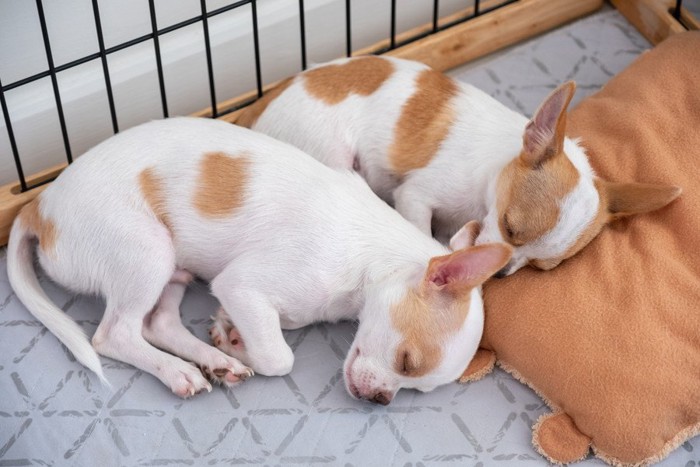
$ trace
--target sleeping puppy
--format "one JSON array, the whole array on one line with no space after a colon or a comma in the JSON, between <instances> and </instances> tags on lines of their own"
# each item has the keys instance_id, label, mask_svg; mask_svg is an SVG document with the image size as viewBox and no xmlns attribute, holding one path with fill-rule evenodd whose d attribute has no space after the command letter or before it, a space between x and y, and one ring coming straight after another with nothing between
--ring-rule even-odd
<instances>
[{"instance_id":1,"label":"sleeping puppy","mask_svg":"<svg viewBox=\"0 0 700 467\"><path fill-rule=\"evenodd\" d=\"M256 372L265 375L283 375L291 371L294 357L281 332L324 320L359 319L359 327L345 363L345 382L351 395L387 405L402 386L427 391L458 378L476 351L483 329L483 305L478 286L509 261L512 247L496 243L467 248L470 239L456 237L454 253L427 236L375 196L359 176L332 170L295 148L258 133L214 120L179 118L147 123L113 136L70 165L37 199L25 207L13 224L8 247L9 281L20 300L81 362L104 379L97 353L129 363L157 377L179 396L186 397L211 387L205 376L231 386ZM180 321L179 306L186 286L193 274L211 282L211 289L246 344L243 362L191 336ZM81 328L50 301L40 288L32 263L35 238L40 263L51 279L76 292L104 295L107 309L90 345Z\"/></svg>"},{"instance_id":2,"label":"sleeping puppy","mask_svg":"<svg viewBox=\"0 0 700 467\"><path fill-rule=\"evenodd\" d=\"M549 270L585 247L609 221L625 216L651 211L667 205L681 193L675 186L608 182L596 177L579 142L566 138L566 110L576 88L572 81L561 85L546 98L530 121L472 86L454 80L417 62L387 57L360 57L338 60L314 68L283 82L239 115L236 123L293 144L333 168L354 169L362 175L373 190L425 233L446 241L471 218L484 225L476 244L503 241L515 247L511 262L497 275L508 275L527 264Z\"/></svg>"}]
</instances>

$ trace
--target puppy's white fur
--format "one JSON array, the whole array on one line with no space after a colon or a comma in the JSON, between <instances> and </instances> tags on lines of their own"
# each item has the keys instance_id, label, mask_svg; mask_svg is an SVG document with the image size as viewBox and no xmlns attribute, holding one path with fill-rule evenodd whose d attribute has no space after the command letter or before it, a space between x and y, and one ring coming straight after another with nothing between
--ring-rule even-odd
<instances>
[{"instance_id":1,"label":"puppy's white fur","mask_svg":"<svg viewBox=\"0 0 700 467\"><path fill-rule=\"evenodd\" d=\"M292 369L294 357L280 330L299 328L315 321L361 320L346 366L347 384L355 396L387 402L401 386L425 390L455 380L467 366L479 343L483 325L483 309L478 284L471 283L465 319L456 330L427 337L442 351L439 363L422 377L408 377L396 369L396 352L402 338L391 312L405 295L425 282L431 258L450 254L447 249L418 230L376 197L358 175L331 170L290 145L219 121L179 118L147 123L114 136L83 155L39 196L39 215L54 226L55 245L37 248L40 263L51 278L75 292L97 294L106 297L106 312L92 340L97 352L129 363L155 375L179 395L186 396L211 387L191 361L203 368L227 373L223 382L232 383L251 375L249 367L263 375L284 375ZM12 229L8 251L9 279L18 297L74 354L78 360L103 378L99 360L80 328L60 311L42 292L31 265L33 231L20 215ZM177 312L189 275L186 270L206 280L245 342L244 363L200 342L183 328ZM199 189L203 158L212 153L246 159L249 165L243 180L224 180L225 184L243 183L243 202L230 214L214 218L205 216L193 201ZM511 253L502 244L479 250L487 253L473 262L461 260L460 266L482 282L506 262ZM162 200L158 209L168 214L165 223L145 198L139 176L148 170L158 182ZM444 309L432 309L436 323L448 318ZM152 344L179 355L182 359L158 350ZM459 283L449 270L442 274Z\"/></svg>"},{"instance_id":2,"label":"puppy's white fur","mask_svg":"<svg viewBox=\"0 0 700 467\"><path fill-rule=\"evenodd\" d=\"M528 132L528 119L504 106L480 90L466 83L452 81L457 93L449 101L452 121L448 133L426 166L412 170L404 176L397 175L390 161L390 153L401 115L408 102L418 91L419 76L430 68L420 63L390 57L372 58L388 61L394 69L386 80L370 95L351 93L340 102L327 103L315 96L306 87L308 72L298 75L284 91L267 105L252 125L253 129L295 145L331 167L358 170L374 191L424 232L445 241L469 220L478 220L484 225L476 244L494 241L511 243L515 246L513 260L503 272L510 274L531 261L547 262L549 268L576 252L570 249L592 224L598 211L601 197L595 185L595 175L579 142L568 138L564 139L562 157L568 157L579 175L577 183L568 195L551 204L559 213L559 219L550 229L525 244L514 243L504 232L501 223L508 206L500 211L497 205L509 188L498 185L509 182L501 178L505 168L519 156L529 140L543 145L559 137L559 116L564 115L574 87L569 83L554 91L532 119L532 131ZM335 60L319 67L330 66L337 70L338 82L347 81L342 66L352 60L366 60L361 58ZM678 196L681 191L670 187L668 199L657 208ZM550 193L533 200L533 206L543 205ZM522 198L531 193L517 193Z\"/></svg>"}]
</instances>

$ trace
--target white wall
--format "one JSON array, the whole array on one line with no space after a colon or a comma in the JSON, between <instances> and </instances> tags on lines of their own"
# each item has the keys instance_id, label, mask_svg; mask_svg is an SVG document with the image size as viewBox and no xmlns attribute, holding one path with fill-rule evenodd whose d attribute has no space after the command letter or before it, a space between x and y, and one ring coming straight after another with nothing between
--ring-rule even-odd
<instances>
[{"instance_id":1,"label":"white wall","mask_svg":"<svg viewBox=\"0 0 700 467\"><path fill-rule=\"evenodd\" d=\"M50 77L5 93L25 174L31 174L65 160L62 140ZM97 59L58 74L58 80L74 158L113 133L112 129L101 61ZM170 115L185 115L209 106L210 102L202 26L198 23L160 37L161 50ZM108 59L120 130L162 116L159 88L152 40L110 55ZM251 6L245 6L209 19L217 98L220 102L255 88ZM35 1L29 0L0 0L0 78L4 85L45 70L47 65ZM298 0L257 0L263 81L269 83L301 70ZM55 65L60 65L98 51L91 0L43 0ZM305 0L308 62L318 63L345 55L345 0ZM106 48L151 32L148 0L101 0L99 4ZM353 48L358 49L388 37L390 29L390 0L351 0ZM432 21L432 0L397 0L397 33ZM201 14L199 0L156 0L158 27L162 28ZM16 172L3 119L0 123L0 185L16 181ZM471 0L440 0L440 15L445 16L471 5ZM207 0L209 11L228 4L232 0Z\"/></svg>"}]
</instances>

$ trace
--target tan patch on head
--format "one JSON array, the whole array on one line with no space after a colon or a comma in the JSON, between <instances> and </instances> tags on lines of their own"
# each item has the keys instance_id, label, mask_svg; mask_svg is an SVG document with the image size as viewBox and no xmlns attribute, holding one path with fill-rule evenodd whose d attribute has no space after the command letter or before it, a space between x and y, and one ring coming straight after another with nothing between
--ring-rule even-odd
<instances>
[{"instance_id":1,"label":"tan patch on head","mask_svg":"<svg viewBox=\"0 0 700 467\"><path fill-rule=\"evenodd\" d=\"M560 256L552 259L537 260L533 260L529 263L538 269L547 270L553 269L563 261L573 256L590 243L600 232L610 219L610 215L607 210L607 201L605 197L605 193L599 188L599 181L595 179L595 184L599 194L599 204L597 213L590 223L579 235L570 247Z\"/></svg>"},{"instance_id":2,"label":"tan patch on head","mask_svg":"<svg viewBox=\"0 0 700 467\"><path fill-rule=\"evenodd\" d=\"M338 104L344 100L351 94L367 96L373 93L390 77L394 70L394 65L387 59L372 56L353 58L342 65L333 64L314 68L304 73L304 86L307 92L314 97L321 100L330 105Z\"/></svg>"},{"instance_id":3,"label":"tan patch on head","mask_svg":"<svg viewBox=\"0 0 700 467\"><path fill-rule=\"evenodd\" d=\"M404 338L398 347L395 358L395 369L398 373L413 377L420 377L429 373L439 366L442 358L442 344L446 337L457 332L462 326L467 316L470 305L471 289L465 290L457 295L436 290L427 282L423 282L417 290L410 290L401 302L391 309L392 319L394 324Z\"/></svg>"},{"instance_id":4,"label":"tan patch on head","mask_svg":"<svg viewBox=\"0 0 700 467\"><path fill-rule=\"evenodd\" d=\"M294 77L290 77L282 81L276 86L268 91L259 99L244 109L234 122L237 125L251 129L266 109L268 105L280 95L292 84Z\"/></svg>"},{"instance_id":5,"label":"tan patch on head","mask_svg":"<svg viewBox=\"0 0 700 467\"><path fill-rule=\"evenodd\" d=\"M194 199L194 206L202 216L212 218L219 218L231 215L235 210L243 205L245 192L248 180L250 161L246 154L231 156L221 152L205 153L200 164L200 172Z\"/></svg>"},{"instance_id":6,"label":"tan patch on head","mask_svg":"<svg viewBox=\"0 0 700 467\"><path fill-rule=\"evenodd\" d=\"M530 263L537 268L547 270L551 269L563 261L573 256L590 243L600 232L607 223L614 219L614 215L610 213L608 207L610 203L609 195L606 186L608 182L595 178L594 183L599 196L599 203L596 215L585 229L581 233L573 244L560 257L544 260L534 260Z\"/></svg>"},{"instance_id":7,"label":"tan patch on head","mask_svg":"<svg viewBox=\"0 0 700 467\"><path fill-rule=\"evenodd\" d=\"M23 207L18 216L19 220L26 229L38 238L40 248L47 254L51 254L54 252L57 236L57 229L52 221L43 217L40 212L40 197L39 196Z\"/></svg>"},{"instance_id":8,"label":"tan patch on head","mask_svg":"<svg viewBox=\"0 0 700 467\"><path fill-rule=\"evenodd\" d=\"M454 110L451 105L451 101L458 94L458 86L452 79L437 71L429 69L419 73L416 82L416 91L405 103L395 129L394 140L389 150L389 157L391 165L396 174L402 176L412 170L424 167L430 162L447 136L454 120Z\"/></svg>"},{"instance_id":9,"label":"tan patch on head","mask_svg":"<svg viewBox=\"0 0 700 467\"><path fill-rule=\"evenodd\" d=\"M554 228L559 220L559 202L576 187L581 176L565 154L560 153L548 159L536 168L526 165L521 157L516 158L508 164L501 174L498 183L498 194L497 207L499 214L499 225L503 239L514 246L521 246L539 238Z\"/></svg>"},{"instance_id":10,"label":"tan patch on head","mask_svg":"<svg viewBox=\"0 0 700 467\"><path fill-rule=\"evenodd\" d=\"M140 173L138 178L139 186L146 202L158 220L172 233L172 230L167 211L166 204L166 198L161 178L155 172L154 168L147 168Z\"/></svg>"}]
</instances>

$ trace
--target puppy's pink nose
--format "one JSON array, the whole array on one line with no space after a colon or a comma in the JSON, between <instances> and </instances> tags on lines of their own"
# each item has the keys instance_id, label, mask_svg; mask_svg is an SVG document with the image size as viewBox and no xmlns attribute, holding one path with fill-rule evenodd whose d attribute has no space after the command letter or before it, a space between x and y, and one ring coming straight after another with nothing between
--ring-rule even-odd
<instances>
[{"instance_id":1,"label":"puppy's pink nose","mask_svg":"<svg viewBox=\"0 0 700 467\"><path fill-rule=\"evenodd\" d=\"M374 395L374 397L370 399L372 402L380 404L385 406L389 404L391 402L393 395L380 391Z\"/></svg>"}]
</instances>

